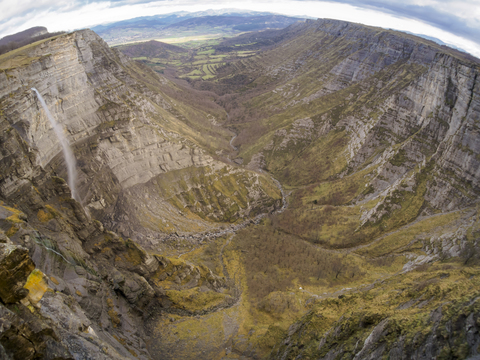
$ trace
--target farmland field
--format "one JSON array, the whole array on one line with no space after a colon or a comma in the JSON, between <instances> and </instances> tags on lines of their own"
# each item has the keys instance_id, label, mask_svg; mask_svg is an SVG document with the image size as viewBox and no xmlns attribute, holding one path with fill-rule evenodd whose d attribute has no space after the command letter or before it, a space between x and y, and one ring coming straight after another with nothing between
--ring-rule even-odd
<instances>
[{"instance_id":1,"label":"farmland field","mask_svg":"<svg viewBox=\"0 0 480 360\"><path fill-rule=\"evenodd\" d=\"M185 79L198 80L198 79L207 80L215 77L218 68L235 59L251 57L257 54L259 50L241 50L245 46L251 46L256 44L236 44L230 47L228 51L220 52L214 48L226 37L218 37L218 35L193 35L191 36L173 37L168 37L144 43L134 43L117 46L119 50L125 52L135 60L139 61L150 67L156 72L163 73L167 70L174 71L178 77ZM158 47L165 46L161 55L147 56L145 55L152 52L144 49L147 44ZM137 47L142 47L143 50L132 56L131 49ZM180 49L175 52L174 47Z\"/></svg>"}]
</instances>

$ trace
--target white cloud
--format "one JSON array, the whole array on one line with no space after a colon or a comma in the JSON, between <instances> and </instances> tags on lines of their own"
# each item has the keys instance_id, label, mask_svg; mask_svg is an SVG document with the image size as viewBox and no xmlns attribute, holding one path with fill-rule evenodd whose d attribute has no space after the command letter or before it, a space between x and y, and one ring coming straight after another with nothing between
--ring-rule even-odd
<instances>
[{"instance_id":1,"label":"white cloud","mask_svg":"<svg viewBox=\"0 0 480 360\"><path fill-rule=\"evenodd\" d=\"M149 1L141 0L105 1L72 0L59 2L52 0L0 0L0 37L35 26L45 26L51 31L70 30L94 26L98 24L123 20L137 17L181 11L202 11L210 9L234 8L281 13L287 15L306 15L314 17L338 19L433 36L445 42L463 48L480 58L480 33L479 42L475 42L475 26L480 27L480 0L445 1L435 0L360 0L302 1L288 0L274 1L262 0L232 1L224 0L210 1L178 0ZM463 30L465 34L459 35Z\"/></svg>"},{"instance_id":2,"label":"white cloud","mask_svg":"<svg viewBox=\"0 0 480 360\"><path fill-rule=\"evenodd\" d=\"M71 11L82 6L81 2L72 0L68 1L44 0L2 0L0 3L0 23L11 20L15 17L20 17L31 16L36 13L40 13L48 10L57 12L62 11Z\"/></svg>"}]
</instances>

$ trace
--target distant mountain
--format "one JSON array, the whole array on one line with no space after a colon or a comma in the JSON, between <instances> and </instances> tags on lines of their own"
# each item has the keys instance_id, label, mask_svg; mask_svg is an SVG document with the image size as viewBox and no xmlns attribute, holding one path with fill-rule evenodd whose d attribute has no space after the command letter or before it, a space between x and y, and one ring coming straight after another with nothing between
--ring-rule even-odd
<instances>
[{"instance_id":1,"label":"distant mountain","mask_svg":"<svg viewBox=\"0 0 480 360\"><path fill-rule=\"evenodd\" d=\"M254 16L259 16L274 15L271 13L265 12L245 11L234 9L223 9L221 10L210 10L198 12L188 12L184 11L166 14L139 17L126 20L99 25L91 28L94 31L99 35L109 29L126 27L131 27L160 26L164 26L168 25L192 18L195 18L207 16L217 16L221 15L226 16L241 16L245 17Z\"/></svg>"},{"instance_id":2,"label":"distant mountain","mask_svg":"<svg viewBox=\"0 0 480 360\"><path fill-rule=\"evenodd\" d=\"M178 46L173 45L153 40L147 42L141 43L132 44L127 46L122 46L121 51L125 54L133 58L137 57L160 58L166 58L170 57L170 53L187 53L187 50Z\"/></svg>"},{"instance_id":3,"label":"distant mountain","mask_svg":"<svg viewBox=\"0 0 480 360\"><path fill-rule=\"evenodd\" d=\"M449 46L447 47L453 48L460 51L465 52L467 51L463 49L451 44L448 44L439 39L438 38L422 34L415 33L407 31L403 31L406 33L421 37L432 41L440 45Z\"/></svg>"},{"instance_id":4,"label":"distant mountain","mask_svg":"<svg viewBox=\"0 0 480 360\"><path fill-rule=\"evenodd\" d=\"M422 34L415 33L406 31L404 31L405 33L417 36L434 42L437 44L441 45L442 47L446 47L450 49L451 50L452 49L460 53L465 57L472 61L476 61L474 56L469 53L464 49L451 44L446 43L439 39L438 38Z\"/></svg>"},{"instance_id":5,"label":"distant mountain","mask_svg":"<svg viewBox=\"0 0 480 360\"><path fill-rule=\"evenodd\" d=\"M232 36L242 32L269 29L282 29L304 18L291 17L262 12L243 12L236 10L224 10L222 11L209 11L192 13L182 12L146 17L141 17L104 25L99 25L91 29L98 34L110 45L115 45L161 38L189 36L217 35Z\"/></svg>"},{"instance_id":6,"label":"distant mountain","mask_svg":"<svg viewBox=\"0 0 480 360\"><path fill-rule=\"evenodd\" d=\"M192 29L207 26L216 27L220 26L229 27L240 32L247 31L254 31L273 28L284 28L299 20L300 19L279 15L270 15L250 16L227 15L213 16L207 16L191 18L168 26L167 29L176 28L183 28Z\"/></svg>"},{"instance_id":7,"label":"distant mountain","mask_svg":"<svg viewBox=\"0 0 480 360\"><path fill-rule=\"evenodd\" d=\"M49 33L48 32L47 28L43 27L32 27L32 28L16 33L15 34L6 36L0 39L0 46L5 45L11 42L21 42L27 39L33 38L44 34Z\"/></svg>"}]
</instances>

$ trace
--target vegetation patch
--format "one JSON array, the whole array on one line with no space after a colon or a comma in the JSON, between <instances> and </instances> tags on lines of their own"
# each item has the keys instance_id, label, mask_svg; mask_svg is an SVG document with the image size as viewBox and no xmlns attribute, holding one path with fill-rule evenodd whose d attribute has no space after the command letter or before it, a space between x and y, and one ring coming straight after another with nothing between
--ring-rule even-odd
<instances>
[{"instance_id":1,"label":"vegetation patch","mask_svg":"<svg viewBox=\"0 0 480 360\"><path fill-rule=\"evenodd\" d=\"M116 328L121 324L121 320L119 314L115 309L115 305L113 300L111 298L107 298L106 303L107 301L108 310L107 312L110 318L112 324L114 328Z\"/></svg>"},{"instance_id":2,"label":"vegetation patch","mask_svg":"<svg viewBox=\"0 0 480 360\"><path fill-rule=\"evenodd\" d=\"M291 288L297 283L304 285L329 286L333 284L342 284L361 274L361 272L356 264L350 263L338 255L326 252L299 238L276 230L269 226L264 225L255 229L245 229L237 234L234 248L242 251L245 268L249 295L254 303L259 303L268 295L274 292L284 292Z\"/></svg>"},{"instance_id":3,"label":"vegetation patch","mask_svg":"<svg viewBox=\"0 0 480 360\"><path fill-rule=\"evenodd\" d=\"M427 239L434 233L443 231L454 222L461 217L462 213L459 211L451 213L433 216L420 221L399 230L391 234L386 236L380 241L356 251L358 254L374 258L397 252L401 250L409 251L413 248L415 242L420 242L422 247L423 240Z\"/></svg>"},{"instance_id":4,"label":"vegetation patch","mask_svg":"<svg viewBox=\"0 0 480 360\"><path fill-rule=\"evenodd\" d=\"M389 162L393 165L398 167L404 165L408 160L409 162L407 155L406 157L406 152L403 148L399 149L397 153L391 158Z\"/></svg>"},{"instance_id":5,"label":"vegetation patch","mask_svg":"<svg viewBox=\"0 0 480 360\"><path fill-rule=\"evenodd\" d=\"M40 222L45 223L49 221L54 218L55 218L55 213L46 208L45 211L42 209L39 210L37 214L37 217Z\"/></svg>"},{"instance_id":6,"label":"vegetation patch","mask_svg":"<svg viewBox=\"0 0 480 360\"><path fill-rule=\"evenodd\" d=\"M337 298L332 298L321 301L293 327L286 341L282 339L283 344L277 343L276 348L269 357L273 359L282 356L289 358L304 357L317 358L325 356L328 352L337 352L352 358L366 344L366 340L375 328L381 328L380 336L372 338L369 351L385 346L381 354L385 355L402 341L400 345L409 354L414 352L420 347L425 345L427 338L433 335L437 337L436 341L448 344L449 328L456 320L460 322L471 314L475 317L478 312L477 270L471 269L465 271L456 264L447 265L438 263L427 270L398 275L366 291L359 291ZM468 348L465 348L467 332L456 326L457 341L440 352L464 358L468 353ZM435 313L441 314L440 319L432 317Z\"/></svg>"},{"instance_id":7,"label":"vegetation patch","mask_svg":"<svg viewBox=\"0 0 480 360\"><path fill-rule=\"evenodd\" d=\"M49 290L48 286L44 278L44 274L40 270L36 269L30 273L24 286L24 288L28 289L29 291L28 299L34 304L38 303L42 298L45 292Z\"/></svg>"},{"instance_id":8,"label":"vegetation patch","mask_svg":"<svg viewBox=\"0 0 480 360\"><path fill-rule=\"evenodd\" d=\"M211 308L215 307L223 303L229 296L229 295L217 292L211 290L207 291L203 291L198 287L193 288L185 290L170 290L166 291L167 296L173 303L174 307L190 311L194 311L207 310Z\"/></svg>"}]
</instances>

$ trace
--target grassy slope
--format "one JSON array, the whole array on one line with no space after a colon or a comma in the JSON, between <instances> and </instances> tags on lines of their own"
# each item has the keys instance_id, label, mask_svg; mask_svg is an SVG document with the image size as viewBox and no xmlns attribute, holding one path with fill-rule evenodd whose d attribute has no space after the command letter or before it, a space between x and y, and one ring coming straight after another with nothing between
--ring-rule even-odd
<instances>
[{"instance_id":1,"label":"grassy slope","mask_svg":"<svg viewBox=\"0 0 480 360\"><path fill-rule=\"evenodd\" d=\"M207 167L198 168L194 167L169 172L160 175L143 187L145 193L155 200L155 204L146 205L139 208L137 215L143 227L165 233L206 231L212 226L211 222L232 223L243 222L246 217L253 217L269 208L273 208L276 202L281 202L281 194L270 178L249 171L245 171L232 167L225 166L221 169L214 169ZM146 204L150 203L149 199Z\"/></svg>"},{"instance_id":2,"label":"grassy slope","mask_svg":"<svg viewBox=\"0 0 480 360\"><path fill-rule=\"evenodd\" d=\"M386 321L386 329L376 342L386 347L386 354L402 340L405 346L405 351L411 355L417 347L425 342L427 338L433 335L447 343L453 330L456 338L440 351L441 358L466 358L469 354L466 331L452 324L459 323L472 312L478 312L478 295L478 267L465 267L460 263L453 262L448 264L437 263L426 269L399 275L378 283L371 289L351 293L341 298L333 298L322 301L302 318L289 338L288 345L282 344L271 355L272 360L282 355L291 360L301 354L303 358L318 358L324 356L330 351L339 351L347 358L352 358L362 347L374 328L382 321ZM435 311L443 315L436 328L437 323L432 322L431 315ZM342 329L338 333L333 329Z\"/></svg>"}]
</instances>

